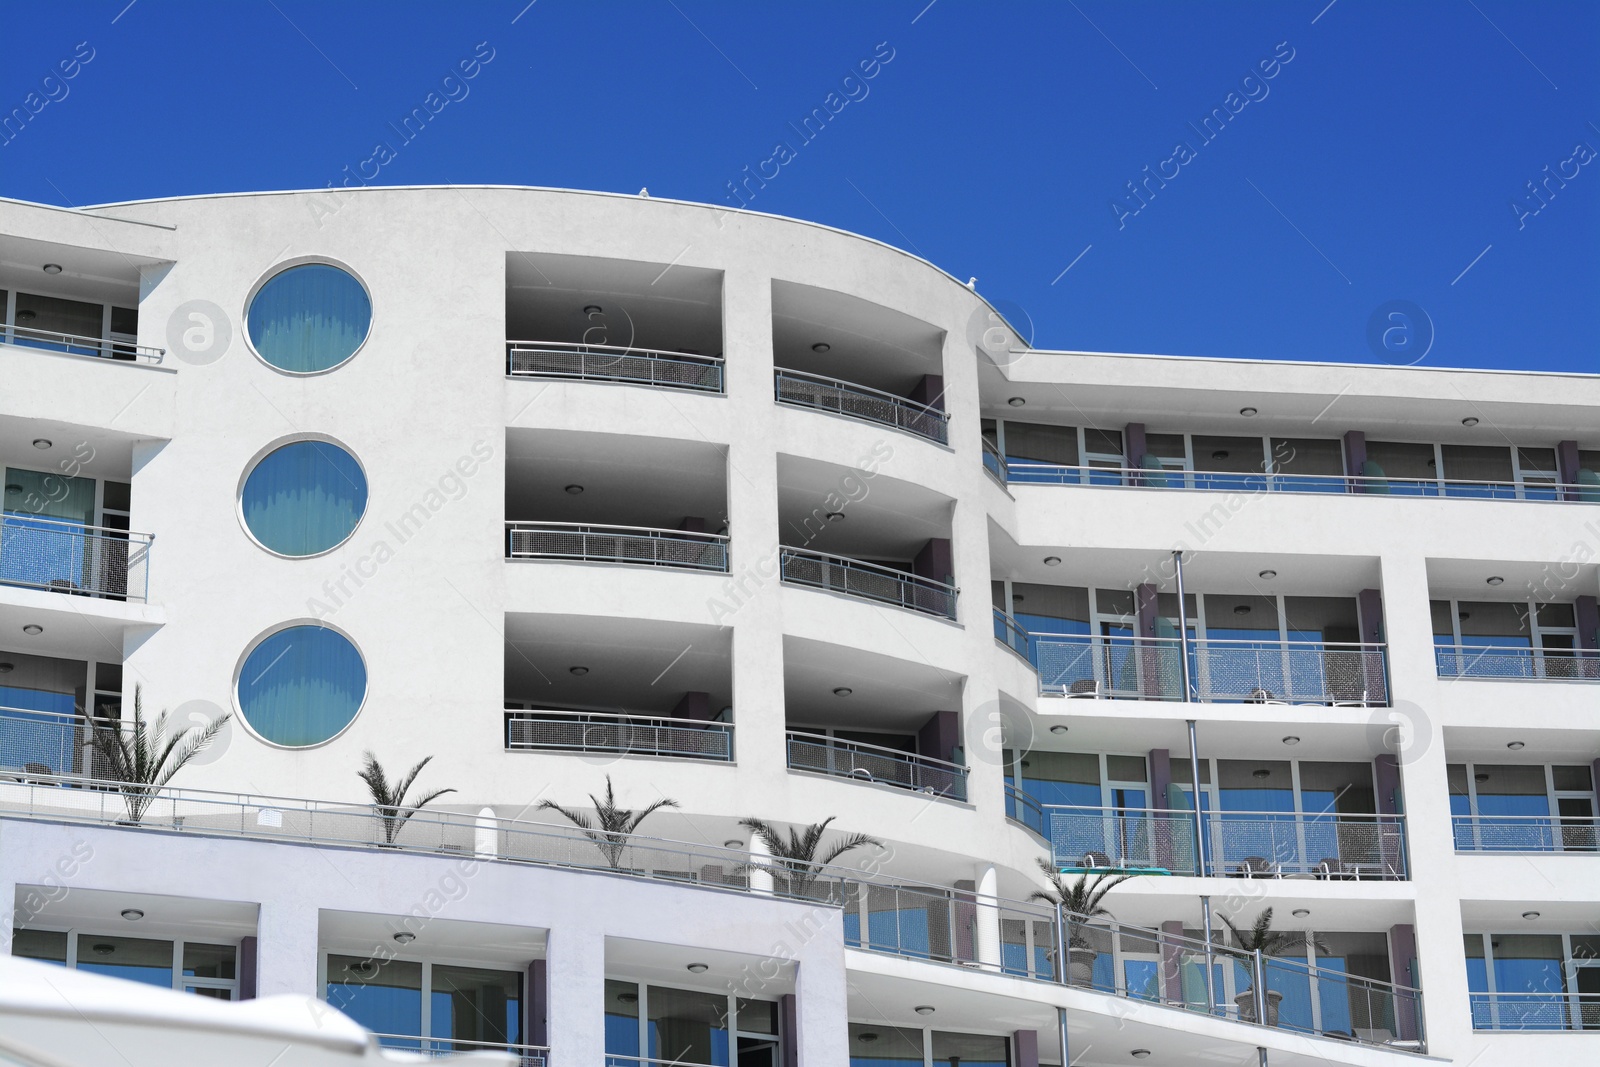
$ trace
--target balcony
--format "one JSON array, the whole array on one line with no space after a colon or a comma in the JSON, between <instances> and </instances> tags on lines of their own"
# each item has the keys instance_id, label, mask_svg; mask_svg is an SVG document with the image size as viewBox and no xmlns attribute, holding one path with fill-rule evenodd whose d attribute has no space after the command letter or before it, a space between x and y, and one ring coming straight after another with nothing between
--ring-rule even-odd
<instances>
[{"instance_id":1,"label":"balcony","mask_svg":"<svg viewBox=\"0 0 1600 1067\"><path fill-rule=\"evenodd\" d=\"M734 759L733 723L559 709L507 710L505 717L505 745L508 750L532 750L670 757L730 762Z\"/></svg>"},{"instance_id":2,"label":"balcony","mask_svg":"<svg viewBox=\"0 0 1600 1067\"><path fill-rule=\"evenodd\" d=\"M0 585L13 585L84 596L143 601L148 597L148 558L153 535L11 513L0 515Z\"/></svg>"},{"instance_id":3,"label":"balcony","mask_svg":"<svg viewBox=\"0 0 1600 1067\"><path fill-rule=\"evenodd\" d=\"M1333 880L1402 880L1407 877L1403 818L1391 815L1336 813L1253 812L1206 812L1203 817L1206 839L1206 862L1202 870L1195 848L1196 824L1192 811L1042 805L1043 835L1050 839L1054 861L1064 870L1123 870L1154 874Z\"/></svg>"},{"instance_id":4,"label":"balcony","mask_svg":"<svg viewBox=\"0 0 1600 1067\"><path fill-rule=\"evenodd\" d=\"M157 364L162 362L166 350L135 344L133 335L114 332L108 337L91 337L13 325L5 328L0 335L0 343L73 355L122 361L136 361Z\"/></svg>"},{"instance_id":5,"label":"balcony","mask_svg":"<svg viewBox=\"0 0 1600 1067\"><path fill-rule=\"evenodd\" d=\"M827 736L798 731L787 731L788 769L884 785L965 802L967 798L967 768L953 763L880 746L841 740Z\"/></svg>"},{"instance_id":6,"label":"balcony","mask_svg":"<svg viewBox=\"0 0 1600 1067\"><path fill-rule=\"evenodd\" d=\"M953 620L956 616L957 590L951 585L864 561L799 548L783 547L780 553L781 580L786 583L845 595Z\"/></svg>"},{"instance_id":7,"label":"balcony","mask_svg":"<svg viewBox=\"0 0 1600 1067\"><path fill-rule=\"evenodd\" d=\"M549 1047L497 1042L487 1042L448 1038L430 1038L384 1033L373 1033L379 1045L385 1048L403 1050L429 1058L451 1056L462 1053L489 1052L507 1053L516 1058L518 1067L549 1067Z\"/></svg>"},{"instance_id":8,"label":"balcony","mask_svg":"<svg viewBox=\"0 0 1600 1067\"><path fill-rule=\"evenodd\" d=\"M627 526L599 526L561 522L511 522L506 523L506 559L542 559L668 567L724 573L728 570L728 537L721 534Z\"/></svg>"},{"instance_id":9,"label":"balcony","mask_svg":"<svg viewBox=\"0 0 1600 1067\"><path fill-rule=\"evenodd\" d=\"M1451 818L1456 852L1545 853L1580 853L1593 854L1600 850L1600 820L1590 816L1523 815L1456 815Z\"/></svg>"},{"instance_id":10,"label":"balcony","mask_svg":"<svg viewBox=\"0 0 1600 1067\"><path fill-rule=\"evenodd\" d=\"M1557 648L1442 644L1435 646L1437 673L1440 678L1458 678L1539 681L1600 681L1600 653Z\"/></svg>"},{"instance_id":11,"label":"balcony","mask_svg":"<svg viewBox=\"0 0 1600 1067\"><path fill-rule=\"evenodd\" d=\"M1600 1031L1600 994L1589 992L1507 992L1503 993L1473 992L1470 996L1473 1030L1479 1031Z\"/></svg>"},{"instance_id":12,"label":"balcony","mask_svg":"<svg viewBox=\"0 0 1600 1067\"><path fill-rule=\"evenodd\" d=\"M79 714L6 707L0 707L0 779L26 780L38 776L69 777L94 774L99 767L93 743L93 727Z\"/></svg>"},{"instance_id":13,"label":"balcony","mask_svg":"<svg viewBox=\"0 0 1600 1067\"><path fill-rule=\"evenodd\" d=\"M936 407L865 386L796 370L779 368L775 372L775 391L777 403L818 410L893 428L944 445L948 444L948 415Z\"/></svg>"},{"instance_id":14,"label":"balcony","mask_svg":"<svg viewBox=\"0 0 1600 1067\"><path fill-rule=\"evenodd\" d=\"M604 382L673 388L717 394L724 393L724 364L721 358L685 353L606 345L577 344L543 341L507 341L507 376L514 378L541 378Z\"/></svg>"}]
</instances>

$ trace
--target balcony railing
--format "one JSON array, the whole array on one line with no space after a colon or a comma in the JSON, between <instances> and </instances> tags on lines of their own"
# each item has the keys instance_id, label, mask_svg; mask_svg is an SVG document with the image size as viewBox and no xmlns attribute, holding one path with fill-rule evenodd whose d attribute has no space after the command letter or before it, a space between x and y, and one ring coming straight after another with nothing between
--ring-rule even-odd
<instances>
[{"instance_id":1,"label":"balcony railing","mask_svg":"<svg viewBox=\"0 0 1600 1067\"><path fill-rule=\"evenodd\" d=\"M93 742L93 726L78 713L62 713L0 706L0 780L26 779L37 776L92 777L105 770L102 758L97 755Z\"/></svg>"},{"instance_id":2,"label":"balcony railing","mask_svg":"<svg viewBox=\"0 0 1600 1067\"><path fill-rule=\"evenodd\" d=\"M165 350L136 344L129 335L115 335L109 338L99 338L41 330L16 325L0 326L0 343L89 357L104 358L120 361L138 361L159 364L164 359Z\"/></svg>"},{"instance_id":3,"label":"balcony railing","mask_svg":"<svg viewBox=\"0 0 1600 1067\"><path fill-rule=\"evenodd\" d=\"M935 407L865 386L793 370L779 368L775 372L776 399L780 403L821 410L902 430L941 444L948 444L948 415Z\"/></svg>"},{"instance_id":4,"label":"balcony railing","mask_svg":"<svg viewBox=\"0 0 1600 1067\"><path fill-rule=\"evenodd\" d=\"M382 817L369 805L163 787L152 791L140 825L148 832L223 837L425 854L468 855L485 861L574 869L725 891L748 892L842 908L848 946L905 958L955 963L1039 981L1085 985L1112 995L1228 1019L1411 1051L1425 1051L1419 990L1291 960L1261 957L1149 928L1078 916L1047 905L973 894L953 887L914 884L844 867L820 867L753 880L748 851L622 834L620 842L597 842L575 827L428 809L417 811L389 841ZM110 826L128 821L125 806L113 782L90 790L69 779L0 780L0 815L51 822ZM1253 982L1252 988L1308 990L1273 1018L1270 1000L1263 1012L1242 1006L1252 1000L1236 989ZM978 935L983 924L1000 929L999 950L991 952ZM1251 1031L1240 1031L1239 1041L1249 1043Z\"/></svg>"},{"instance_id":5,"label":"balcony railing","mask_svg":"<svg viewBox=\"0 0 1600 1067\"><path fill-rule=\"evenodd\" d=\"M1576 681L1600 681L1600 653L1584 650L1497 646L1435 645L1435 652L1438 677L1446 678Z\"/></svg>"},{"instance_id":6,"label":"balcony railing","mask_svg":"<svg viewBox=\"0 0 1600 1067\"><path fill-rule=\"evenodd\" d=\"M1029 658L1029 633L1013 617L996 607L993 612L995 640L1025 660L1032 662Z\"/></svg>"},{"instance_id":7,"label":"balcony railing","mask_svg":"<svg viewBox=\"0 0 1600 1067\"><path fill-rule=\"evenodd\" d=\"M1321 706L1382 706L1388 703L1384 645L1299 641L1207 639L1189 641L1190 700L1211 703L1307 704ZM1030 634L1030 658L1037 669L1042 693L1081 697L1148 700L1179 700L1183 698L1181 642L1175 637L1142 638L1122 635Z\"/></svg>"},{"instance_id":8,"label":"balcony railing","mask_svg":"<svg viewBox=\"0 0 1600 1067\"><path fill-rule=\"evenodd\" d=\"M440 1057L463 1053L489 1051L509 1053L518 1058L518 1067L548 1067L550 1051L548 1047L523 1044L477 1041L449 1038L428 1038L375 1032L374 1036L383 1047L410 1051L428 1057Z\"/></svg>"},{"instance_id":9,"label":"balcony railing","mask_svg":"<svg viewBox=\"0 0 1600 1067\"><path fill-rule=\"evenodd\" d=\"M1473 1029L1477 1031L1559 1031L1600 1030L1600 995L1589 993L1537 992L1510 992L1502 993L1472 992L1470 996Z\"/></svg>"},{"instance_id":10,"label":"balcony railing","mask_svg":"<svg viewBox=\"0 0 1600 1067\"><path fill-rule=\"evenodd\" d=\"M728 539L726 535L628 526L602 526L572 523L511 521L506 523L506 554L508 559L544 559L658 566L720 572L728 570Z\"/></svg>"},{"instance_id":11,"label":"balcony railing","mask_svg":"<svg viewBox=\"0 0 1600 1067\"><path fill-rule=\"evenodd\" d=\"M1002 455L994 443L985 437L982 442L984 467L1001 485L1005 485L1009 479L1007 459Z\"/></svg>"},{"instance_id":12,"label":"balcony railing","mask_svg":"<svg viewBox=\"0 0 1600 1067\"><path fill-rule=\"evenodd\" d=\"M781 580L787 583L819 589L892 605L954 620L956 616L957 589L947 584L863 561L803 549L784 547L780 551Z\"/></svg>"},{"instance_id":13,"label":"balcony railing","mask_svg":"<svg viewBox=\"0 0 1600 1067\"><path fill-rule=\"evenodd\" d=\"M143 601L147 598L148 558L153 536L16 513L0 514L0 584L29 587L79 595Z\"/></svg>"},{"instance_id":14,"label":"balcony railing","mask_svg":"<svg viewBox=\"0 0 1600 1067\"><path fill-rule=\"evenodd\" d=\"M847 741L800 731L788 731L788 768L866 782L877 783L961 801L967 800L967 768L953 763L873 745Z\"/></svg>"},{"instance_id":15,"label":"balcony railing","mask_svg":"<svg viewBox=\"0 0 1600 1067\"><path fill-rule=\"evenodd\" d=\"M1521 853L1574 852L1592 854L1600 850L1600 820L1593 817L1564 817L1555 815L1503 816L1493 815L1455 815L1452 819L1455 848L1457 852L1498 852Z\"/></svg>"},{"instance_id":16,"label":"balcony railing","mask_svg":"<svg viewBox=\"0 0 1600 1067\"><path fill-rule=\"evenodd\" d=\"M554 709L507 710L505 748L703 759L728 762L734 760L733 723Z\"/></svg>"},{"instance_id":17,"label":"balcony railing","mask_svg":"<svg viewBox=\"0 0 1600 1067\"><path fill-rule=\"evenodd\" d=\"M1592 486L1564 485L1547 481L1508 482L1484 480L1424 479L1366 476L1285 474L1281 473L1191 471L1187 470L1063 465L1004 457L995 454L1003 466L994 467L986 454L985 463L995 475L1012 484L1077 485L1158 489L1179 489L1240 493L1345 494L1591 503L1600 502L1600 489Z\"/></svg>"},{"instance_id":18,"label":"balcony railing","mask_svg":"<svg viewBox=\"0 0 1600 1067\"><path fill-rule=\"evenodd\" d=\"M1043 837L1049 838L1046 816L1043 808L1032 796L1008 782L1005 787L1007 817Z\"/></svg>"},{"instance_id":19,"label":"balcony railing","mask_svg":"<svg viewBox=\"0 0 1600 1067\"><path fill-rule=\"evenodd\" d=\"M1202 873L1194 844L1196 829L1193 811L1044 805L1043 813L1056 864L1067 870L1121 869L1150 873L1261 878L1288 877L1327 880L1401 880L1407 877L1404 820L1401 816L1345 813L1207 812L1202 816L1207 842L1206 868Z\"/></svg>"},{"instance_id":20,"label":"balcony railing","mask_svg":"<svg viewBox=\"0 0 1600 1067\"><path fill-rule=\"evenodd\" d=\"M563 379L657 386L713 393L724 392L724 362L721 358L685 353L616 346L533 341L507 341L507 376Z\"/></svg>"}]
</instances>

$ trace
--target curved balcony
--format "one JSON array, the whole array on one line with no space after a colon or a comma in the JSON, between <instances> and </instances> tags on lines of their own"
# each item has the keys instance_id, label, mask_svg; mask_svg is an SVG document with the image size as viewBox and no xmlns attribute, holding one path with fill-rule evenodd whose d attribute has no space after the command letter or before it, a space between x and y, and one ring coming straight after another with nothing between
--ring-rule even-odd
<instances>
[{"instance_id":1,"label":"curved balcony","mask_svg":"<svg viewBox=\"0 0 1600 1067\"><path fill-rule=\"evenodd\" d=\"M1471 992L1470 997L1472 1026L1475 1031L1600 1031L1600 999L1593 993L1546 992Z\"/></svg>"},{"instance_id":2,"label":"curved balcony","mask_svg":"<svg viewBox=\"0 0 1600 1067\"><path fill-rule=\"evenodd\" d=\"M0 343L72 355L121 361L135 361L159 364L164 359L165 350L136 344L130 335L114 335L108 339L40 330L14 325L0 327Z\"/></svg>"},{"instance_id":3,"label":"curved balcony","mask_svg":"<svg viewBox=\"0 0 1600 1067\"><path fill-rule=\"evenodd\" d=\"M12 513L0 515L0 585L13 585L78 595L115 599L145 601L148 593L148 555L154 536L150 535Z\"/></svg>"},{"instance_id":4,"label":"curved balcony","mask_svg":"<svg viewBox=\"0 0 1600 1067\"><path fill-rule=\"evenodd\" d=\"M953 763L874 745L840 740L831 737L790 730L787 734L787 764L789 769L885 785L960 801L967 800L967 768Z\"/></svg>"},{"instance_id":5,"label":"curved balcony","mask_svg":"<svg viewBox=\"0 0 1600 1067\"><path fill-rule=\"evenodd\" d=\"M1600 850L1600 819L1589 816L1528 815L1456 815L1451 817L1456 852L1540 853L1580 853L1593 854Z\"/></svg>"},{"instance_id":6,"label":"curved balcony","mask_svg":"<svg viewBox=\"0 0 1600 1067\"><path fill-rule=\"evenodd\" d=\"M724 393L724 362L721 358L685 353L605 345L531 341L507 341L507 376L515 378L544 378L654 386L717 394Z\"/></svg>"},{"instance_id":7,"label":"curved balcony","mask_svg":"<svg viewBox=\"0 0 1600 1067\"><path fill-rule=\"evenodd\" d=\"M670 757L731 762L734 757L733 723L572 710L541 709L537 710L508 710L505 715L505 747L509 750L530 750Z\"/></svg>"},{"instance_id":8,"label":"curved balcony","mask_svg":"<svg viewBox=\"0 0 1600 1067\"><path fill-rule=\"evenodd\" d=\"M778 368L775 372L775 390L777 403L822 411L889 427L919 436L942 445L948 444L948 415L937 408L870 387L790 369Z\"/></svg>"},{"instance_id":9,"label":"curved balcony","mask_svg":"<svg viewBox=\"0 0 1600 1067\"><path fill-rule=\"evenodd\" d=\"M1498 646L1435 645L1437 675L1442 678L1457 678L1535 681L1600 681L1600 653L1584 650Z\"/></svg>"},{"instance_id":10,"label":"curved balcony","mask_svg":"<svg viewBox=\"0 0 1600 1067\"><path fill-rule=\"evenodd\" d=\"M727 536L678 530L620 526L599 526L576 523L507 521L506 526L506 559L539 559L658 566L725 573L728 569Z\"/></svg>"},{"instance_id":11,"label":"curved balcony","mask_svg":"<svg viewBox=\"0 0 1600 1067\"><path fill-rule=\"evenodd\" d=\"M955 620L958 590L947 584L867 562L798 548L782 547L780 554L781 580L786 583L832 592Z\"/></svg>"},{"instance_id":12,"label":"curved balcony","mask_svg":"<svg viewBox=\"0 0 1600 1067\"><path fill-rule=\"evenodd\" d=\"M1032 796L1008 782L1005 787L1007 818L1021 825L1042 837L1048 838L1049 834L1046 823L1046 816L1042 807Z\"/></svg>"}]
</instances>

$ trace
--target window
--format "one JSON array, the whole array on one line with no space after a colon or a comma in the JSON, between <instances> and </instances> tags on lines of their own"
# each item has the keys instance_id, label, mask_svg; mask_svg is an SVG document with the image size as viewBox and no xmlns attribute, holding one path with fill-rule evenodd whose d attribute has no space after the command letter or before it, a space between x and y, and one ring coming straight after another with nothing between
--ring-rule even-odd
<instances>
[{"instance_id":1,"label":"window","mask_svg":"<svg viewBox=\"0 0 1600 1067\"><path fill-rule=\"evenodd\" d=\"M333 549L350 537L365 512L368 495L367 480L359 464L346 450L326 441L307 440L288 443L264 455L250 471L241 490L240 507L244 523L255 540L270 551L290 557L308 557Z\"/></svg>"},{"instance_id":2,"label":"window","mask_svg":"<svg viewBox=\"0 0 1600 1067\"><path fill-rule=\"evenodd\" d=\"M247 315L247 328L250 341L261 358L273 367L294 373L314 373L331 369L348 360L364 342L370 329L372 310L370 298L361 283L347 272L332 265L315 263L291 267L267 280L251 299Z\"/></svg>"},{"instance_id":3,"label":"window","mask_svg":"<svg viewBox=\"0 0 1600 1067\"><path fill-rule=\"evenodd\" d=\"M237 944L139 938L95 933L91 931L56 931L14 929L12 955L58 964L111 977L224 1000L237 999Z\"/></svg>"},{"instance_id":4,"label":"window","mask_svg":"<svg viewBox=\"0 0 1600 1067\"><path fill-rule=\"evenodd\" d=\"M963 1067L1006 1067L1010 1062L1010 1043L1007 1037L917 1029L867 1023L849 1023L849 1067L944 1067L957 1064Z\"/></svg>"},{"instance_id":5,"label":"window","mask_svg":"<svg viewBox=\"0 0 1600 1067\"><path fill-rule=\"evenodd\" d=\"M336 736L352 722L366 695L367 675L361 655L350 641L337 631L319 625L295 625L276 631L258 642L241 663L237 685L238 704L248 726L269 743L290 747L318 745Z\"/></svg>"},{"instance_id":6,"label":"window","mask_svg":"<svg viewBox=\"0 0 1600 1067\"><path fill-rule=\"evenodd\" d=\"M385 1039L385 1046L437 1052L467 1052L483 1046L515 1045L522 1042L523 1024L522 973L513 971L419 961L356 957L329 953L326 958L326 1001Z\"/></svg>"},{"instance_id":7,"label":"window","mask_svg":"<svg viewBox=\"0 0 1600 1067\"><path fill-rule=\"evenodd\" d=\"M778 1007L775 1002L735 997L725 994L606 980L606 1067L635 1067L640 1056L651 1062L681 1064L685 1067L776 1067L781 1062Z\"/></svg>"}]
</instances>

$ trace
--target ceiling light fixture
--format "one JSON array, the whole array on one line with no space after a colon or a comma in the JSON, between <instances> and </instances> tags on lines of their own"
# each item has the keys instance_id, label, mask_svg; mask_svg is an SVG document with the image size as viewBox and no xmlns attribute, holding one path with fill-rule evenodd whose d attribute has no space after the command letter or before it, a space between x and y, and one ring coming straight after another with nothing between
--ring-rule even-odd
<instances>
[{"instance_id":1,"label":"ceiling light fixture","mask_svg":"<svg viewBox=\"0 0 1600 1067\"><path fill-rule=\"evenodd\" d=\"M832 693L837 697L845 697L851 695L853 692L852 688L840 686L832 689Z\"/></svg>"},{"instance_id":2,"label":"ceiling light fixture","mask_svg":"<svg viewBox=\"0 0 1600 1067\"><path fill-rule=\"evenodd\" d=\"M573 495L581 495L585 490L584 485L573 483L575 484L569 484L564 487L564 491L568 494Z\"/></svg>"},{"instance_id":3,"label":"ceiling light fixture","mask_svg":"<svg viewBox=\"0 0 1600 1067\"><path fill-rule=\"evenodd\" d=\"M1025 397L1016 396L1008 398L1007 402L1008 405L1014 407L1020 407L1026 405L1026 401Z\"/></svg>"},{"instance_id":4,"label":"ceiling light fixture","mask_svg":"<svg viewBox=\"0 0 1600 1067\"><path fill-rule=\"evenodd\" d=\"M1054 734L1064 734L1070 731L1066 725L1060 724L1055 724L1050 727L1050 732Z\"/></svg>"},{"instance_id":5,"label":"ceiling light fixture","mask_svg":"<svg viewBox=\"0 0 1600 1067\"><path fill-rule=\"evenodd\" d=\"M19 309L16 314L16 322L32 322L37 317L37 313L31 309Z\"/></svg>"},{"instance_id":6,"label":"ceiling light fixture","mask_svg":"<svg viewBox=\"0 0 1600 1067\"><path fill-rule=\"evenodd\" d=\"M744 848L744 842L737 839L731 839L724 842L724 847L731 849Z\"/></svg>"},{"instance_id":7,"label":"ceiling light fixture","mask_svg":"<svg viewBox=\"0 0 1600 1067\"><path fill-rule=\"evenodd\" d=\"M622 1003L635 1004L638 1002L639 996L637 992L622 992L618 994L618 1001Z\"/></svg>"},{"instance_id":8,"label":"ceiling light fixture","mask_svg":"<svg viewBox=\"0 0 1600 1067\"><path fill-rule=\"evenodd\" d=\"M569 673L574 676L581 677L586 675L591 671L587 666L570 666Z\"/></svg>"},{"instance_id":9,"label":"ceiling light fixture","mask_svg":"<svg viewBox=\"0 0 1600 1067\"><path fill-rule=\"evenodd\" d=\"M40 438L32 440L32 444L36 449L47 450L53 446L53 441L49 439Z\"/></svg>"},{"instance_id":10,"label":"ceiling light fixture","mask_svg":"<svg viewBox=\"0 0 1600 1067\"><path fill-rule=\"evenodd\" d=\"M1060 564L1061 560L1060 556L1052 556L1044 557L1043 562L1046 566L1056 566Z\"/></svg>"},{"instance_id":11,"label":"ceiling light fixture","mask_svg":"<svg viewBox=\"0 0 1600 1067\"><path fill-rule=\"evenodd\" d=\"M1151 1054L1149 1049L1133 1049L1130 1054L1134 1059L1143 1059L1148 1058Z\"/></svg>"},{"instance_id":12,"label":"ceiling light fixture","mask_svg":"<svg viewBox=\"0 0 1600 1067\"><path fill-rule=\"evenodd\" d=\"M920 1015L928 1015L933 1014L936 1010L934 1006L928 1005L919 1005L914 1008L915 1012Z\"/></svg>"},{"instance_id":13,"label":"ceiling light fixture","mask_svg":"<svg viewBox=\"0 0 1600 1067\"><path fill-rule=\"evenodd\" d=\"M826 513L825 518L831 523L835 523L843 521L846 517L843 512L835 511Z\"/></svg>"},{"instance_id":14,"label":"ceiling light fixture","mask_svg":"<svg viewBox=\"0 0 1600 1067\"><path fill-rule=\"evenodd\" d=\"M1485 772L1477 772L1474 776L1474 781L1478 784L1482 784L1488 782L1490 778L1489 774Z\"/></svg>"},{"instance_id":15,"label":"ceiling light fixture","mask_svg":"<svg viewBox=\"0 0 1600 1067\"><path fill-rule=\"evenodd\" d=\"M696 974L705 973L709 968L708 964L702 963L692 963L686 966L688 971Z\"/></svg>"},{"instance_id":16,"label":"ceiling light fixture","mask_svg":"<svg viewBox=\"0 0 1600 1067\"><path fill-rule=\"evenodd\" d=\"M1310 915L1310 910L1305 908L1299 908L1292 911L1292 916L1299 918L1303 918Z\"/></svg>"},{"instance_id":17,"label":"ceiling light fixture","mask_svg":"<svg viewBox=\"0 0 1600 1067\"><path fill-rule=\"evenodd\" d=\"M24 633L31 636L36 636L42 634L44 628L37 624L27 624L22 627Z\"/></svg>"},{"instance_id":18,"label":"ceiling light fixture","mask_svg":"<svg viewBox=\"0 0 1600 1067\"><path fill-rule=\"evenodd\" d=\"M1525 746L1525 743L1521 741L1511 741L1506 746L1509 750L1518 751L1522 750Z\"/></svg>"},{"instance_id":19,"label":"ceiling light fixture","mask_svg":"<svg viewBox=\"0 0 1600 1067\"><path fill-rule=\"evenodd\" d=\"M1465 427L1474 427L1479 424L1479 419L1473 416L1469 416L1462 419L1461 424Z\"/></svg>"},{"instance_id":20,"label":"ceiling light fixture","mask_svg":"<svg viewBox=\"0 0 1600 1067\"><path fill-rule=\"evenodd\" d=\"M589 315L602 314L603 310L600 306L591 304L584 307L583 312L586 316Z\"/></svg>"},{"instance_id":21,"label":"ceiling light fixture","mask_svg":"<svg viewBox=\"0 0 1600 1067\"><path fill-rule=\"evenodd\" d=\"M1244 417L1254 417L1258 414L1258 410L1254 407L1245 407L1240 409L1239 414Z\"/></svg>"},{"instance_id":22,"label":"ceiling light fixture","mask_svg":"<svg viewBox=\"0 0 1600 1067\"><path fill-rule=\"evenodd\" d=\"M857 1035L857 1040L862 1043L872 1043L879 1040L879 1034L871 1031L864 1031Z\"/></svg>"},{"instance_id":23,"label":"ceiling light fixture","mask_svg":"<svg viewBox=\"0 0 1600 1067\"><path fill-rule=\"evenodd\" d=\"M1486 583L1490 586L1498 586L1504 583L1504 578L1501 576L1495 575L1497 576L1491 576L1486 579Z\"/></svg>"},{"instance_id":24,"label":"ceiling light fixture","mask_svg":"<svg viewBox=\"0 0 1600 1067\"><path fill-rule=\"evenodd\" d=\"M1258 578L1265 580L1271 580L1277 578L1277 571L1270 569L1266 569L1258 572Z\"/></svg>"},{"instance_id":25,"label":"ceiling light fixture","mask_svg":"<svg viewBox=\"0 0 1600 1067\"><path fill-rule=\"evenodd\" d=\"M811 346L812 350L820 354L829 352L832 346L827 343L819 342Z\"/></svg>"},{"instance_id":26,"label":"ceiling light fixture","mask_svg":"<svg viewBox=\"0 0 1600 1067\"><path fill-rule=\"evenodd\" d=\"M1293 746L1299 744L1301 739L1299 736L1289 735L1282 738L1282 743L1287 746Z\"/></svg>"},{"instance_id":27,"label":"ceiling light fixture","mask_svg":"<svg viewBox=\"0 0 1600 1067\"><path fill-rule=\"evenodd\" d=\"M1534 920L1539 918L1541 914L1539 911L1530 910L1521 913L1521 917L1526 920Z\"/></svg>"},{"instance_id":28,"label":"ceiling light fixture","mask_svg":"<svg viewBox=\"0 0 1600 1067\"><path fill-rule=\"evenodd\" d=\"M402 945L409 944L416 940L416 935L408 931L397 932L393 936L393 940Z\"/></svg>"},{"instance_id":29,"label":"ceiling light fixture","mask_svg":"<svg viewBox=\"0 0 1600 1067\"><path fill-rule=\"evenodd\" d=\"M1264 780L1270 777L1271 771L1265 768L1258 768L1252 772L1252 776L1258 780Z\"/></svg>"},{"instance_id":30,"label":"ceiling light fixture","mask_svg":"<svg viewBox=\"0 0 1600 1067\"><path fill-rule=\"evenodd\" d=\"M15 665L10 662L0 662L0 674L4 674L9 673L14 670Z\"/></svg>"},{"instance_id":31,"label":"ceiling light fixture","mask_svg":"<svg viewBox=\"0 0 1600 1067\"><path fill-rule=\"evenodd\" d=\"M1240 616L1251 614L1252 609L1250 605L1241 604L1236 606L1232 609L1234 614Z\"/></svg>"},{"instance_id":32,"label":"ceiling light fixture","mask_svg":"<svg viewBox=\"0 0 1600 1067\"><path fill-rule=\"evenodd\" d=\"M42 269L45 273L53 275L60 274L63 269L61 265L53 263L48 263L43 265Z\"/></svg>"},{"instance_id":33,"label":"ceiling light fixture","mask_svg":"<svg viewBox=\"0 0 1600 1067\"><path fill-rule=\"evenodd\" d=\"M108 956L114 953L116 947L111 944L107 943L97 943L92 946L93 952L98 955Z\"/></svg>"},{"instance_id":34,"label":"ceiling light fixture","mask_svg":"<svg viewBox=\"0 0 1600 1067\"><path fill-rule=\"evenodd\" d=\"M1212 452L1211 458L1220 460L1229 458L1229 451L1225 450L1217 450Z\"/></svg>"},{"instance_id":35,"label":"ceiling light fixture","mask_svg":"<svg viewBox=\"0 0 1600 1067\"><path fill-rule=\"evenodd\" d=\"M137 921L143 918L145 914L143 910L136 908L127 908L120 912L121 917L129 921Z\"/></svg>"},{"instance_id":36,"label":"ceiling light fixture","mask_svg":"<svg viewBox=\"0 0 1600 1067\"><path fill-rule=\"evenodd\" d=\"M1467 611L1462 611L1457 614L1460 620L1465 621L1471 619L1471 612Z\"/></svg>"}]
</instances>

